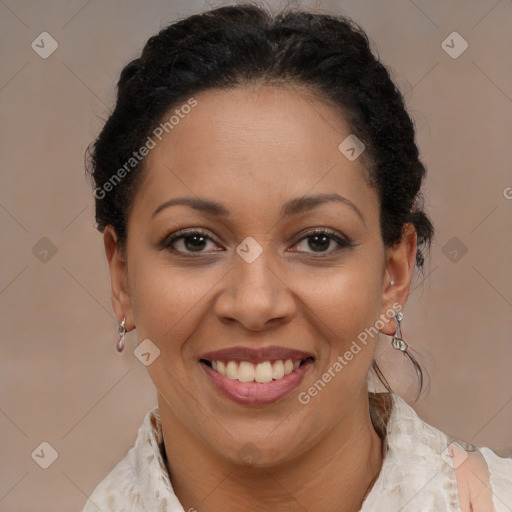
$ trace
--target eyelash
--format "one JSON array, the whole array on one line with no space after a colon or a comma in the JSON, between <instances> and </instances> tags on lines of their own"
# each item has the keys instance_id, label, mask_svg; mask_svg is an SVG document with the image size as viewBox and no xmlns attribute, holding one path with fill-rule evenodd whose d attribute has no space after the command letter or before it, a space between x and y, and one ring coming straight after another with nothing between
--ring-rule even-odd
<instances>
[{"instance_id":1,"label":"eyelash","mask_svg":"<svg viewBox=\"0 0 512 512\"><path fill-rule=\"evenodd\" d=\"M187 228L171 235L166 236L159 245L163 249L168 249L182 256L194 258L208 253L199 252L195 253L185 253L174 248L173 244L180 240L188 238L196 235L200 235L210 241L215 243L219 243L203 230L200 228ZM315 259L329 256L345 248L353 248L355 244L342 237L335 231L329 228L319 228L312 231L308 232L293 245L295 245L316 235L325 235L338 244L337 248L329 252L325 251L321 252L316 252L321 256L304 256L307 258L313 258ZM292 251L296 253L301 251ZM192 255L197 253L197 256ZM314 255L316 253L312 251Z\"/></svg>"}]
</instances>

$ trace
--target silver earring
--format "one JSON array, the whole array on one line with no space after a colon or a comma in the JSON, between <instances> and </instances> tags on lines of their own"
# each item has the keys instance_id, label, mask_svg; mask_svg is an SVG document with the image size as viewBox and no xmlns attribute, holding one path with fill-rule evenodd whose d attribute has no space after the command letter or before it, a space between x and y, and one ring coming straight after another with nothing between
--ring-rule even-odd
<instances>
[{"instance_id":1,"label":"silver earring","mask_svg":"<svg viewBox=\"0 0 512 512\"><path fill-rule=\"evenodd\" d=\"M402 339L401 326L401 322L403 319L403 314L400 310L394 317L397 323L397 329L392 337L391 344L394 349L399 350L405 353L408 348L408 344Z\"/></svg>"},{"instance_id":2,"label":"silver earring","mask_svg":"<svg viewBox=\"0 0 512 512\"><path fill-rule=\"evenodd\" d=\"M126 332L125 323L125 319L123 319L121 323L119 325L117 331L117 333L120 338L117 342L116 345L116 350L119 354L123 351L125 343L125 336Z\"/></svg>"}]
</instances>

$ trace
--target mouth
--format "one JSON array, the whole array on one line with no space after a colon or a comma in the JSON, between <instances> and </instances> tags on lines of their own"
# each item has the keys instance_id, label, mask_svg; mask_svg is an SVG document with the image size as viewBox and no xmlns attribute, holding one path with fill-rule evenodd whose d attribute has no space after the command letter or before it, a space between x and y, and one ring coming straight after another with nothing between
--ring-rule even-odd
<instances>
[{"instance_id":1,"label":"mouth","mask_svg":"<svg viewBox=\"0 0 512 512\"><path fill-rule=\"evenodd\" d=\"M257 383L264 384L275 380L279 380L290 374L309 362L313 362L314 358L311 355L303 359L282 359L262 361L256 364L249 361L221 360L210 360L201 358L200 362L219 374L232 380L247 383Z\"/></svg>"},{"instance_id":2,"label":"mouth","mask_svg":"<svg viewBox=\"0 0 512 512\"><path fill-rule=\"evenodd\" d=\"M199 363L209 377L209 381L220 394L239 404L248 405L262 405L276 402L290 393L301 383L307 371L313 364L315 360L314 356L306 352L275 346L256 349L245 347L234 347L204 354L199 359Z\"/></svg>"}]
</instances>

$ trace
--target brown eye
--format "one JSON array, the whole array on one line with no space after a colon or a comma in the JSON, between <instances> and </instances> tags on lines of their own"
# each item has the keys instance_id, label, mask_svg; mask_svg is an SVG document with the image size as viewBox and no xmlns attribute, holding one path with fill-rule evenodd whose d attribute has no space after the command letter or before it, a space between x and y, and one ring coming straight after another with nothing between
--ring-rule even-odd
<instances>
[{"instance_id":1,"label":"brown eye","mask_svg":"<svg viewBox=\"0 0 512 512\"><path fill-rule=\"evenodd\" d=\"M311 232L301 239L296 246L303 244L303 249L300 249L296 252L303 252L327 254L331 254L343 248L352 247L353 245L347 240L339 235L336 231L328 229L322 229ZM334 247L333 250L328 251L329 247Z\"/></svg>"},{"instance_id":2,"label":"brown eye","mask_svg":"<svg viewBox=\"0 0 512 512\"><path fill-rule=\"evenodd\" d=\"M160 245L163 248L169 249L181 254L186 255L195 253L200 254L212 252L204 249L208 247L208 241L216 245L215 240L202 231L195 229L191 229L186 231L181 231L165 238Z\"/></svg>"},{"instance_id":3,"label":"brown eye","mask_svg":"<svg viewBox=\"0 0 512 512\"><path fill-rule=\"evenodd\" d=\"M174 244L176 244L176 241L183 241L183 245L187 251L196 252L200 252L207 244L207 238L199 234L194 235L188 235L180 237L175 239Z\"/></svg>"}]
</instances>

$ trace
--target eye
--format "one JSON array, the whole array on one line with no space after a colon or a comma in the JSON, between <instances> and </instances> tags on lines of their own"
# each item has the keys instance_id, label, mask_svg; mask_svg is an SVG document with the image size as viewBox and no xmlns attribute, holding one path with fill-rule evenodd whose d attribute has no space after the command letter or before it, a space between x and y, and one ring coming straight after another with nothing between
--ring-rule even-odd
<instances>
[{"instance_id":1,"label":"eye","mask_svg":"<svg viewBox=\"0 0 512 512\"><path fill-rule=\"evenodd\" d=\"M197 253L202 254L206 252L213 252L203 250L208 244L208 242L216 243L216 241L202 230L197 228L189 228L186 230L182 230L166 238L159 244L162 248L166 248L182 254L190 254ZM218 248L213 250L217 252Z\"/></svg>"},{"instance_id":2,"label":"eye","mask_svg":"<svg viewBox=\"0 0 512 512\"><path fill-rule=\"evenodd\" d=\"M353 247L353 244L333 230L328 228L322 228L310 232L295 245L299 247L302 242L304 248L297 251L291 251L294 252L309 252L325 254L329 255L341 249ZM333 250L328 251L330 246L334 246ZM309 251L306 249L312 249Z\"/></svg>"},{"instance_id":3,"label":"eye","mask_svg":"<svg viewBox=\"0 0 512 512\"><path fill-rule=\"evenodd\" d=\"M208 254L212 252L218 252L222 250L217 248L209 251L205 250L210 242L214 245L220 245L215 239L200 228L190 228L176 232L164 238L159 245L162 248L169 249L177 253L185 255L200 254ZM344 248L350 248L354 245L336 231L329 228L322 228L309 232L294 246L297 247L303 244L304 248L297 250L292 250L291 252L319 253L323 255L329 255ZM327 251L333 245L334 249Z\"/></svg>"}]
</instances>

